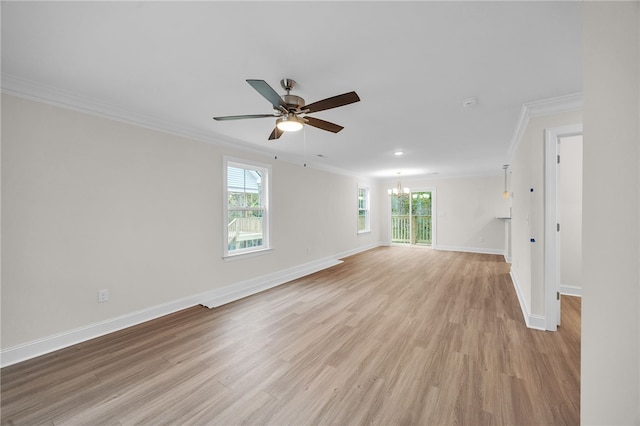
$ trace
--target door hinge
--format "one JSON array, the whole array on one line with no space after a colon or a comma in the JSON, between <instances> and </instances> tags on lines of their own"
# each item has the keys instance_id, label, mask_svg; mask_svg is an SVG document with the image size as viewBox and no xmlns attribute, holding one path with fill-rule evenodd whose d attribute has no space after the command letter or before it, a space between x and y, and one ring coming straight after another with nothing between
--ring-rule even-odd
<instances>
[{"instance_id":1,"label":"door hinge","mask_svg":"<svg viewBox=\"0 0 640 426\"><path fill-rule=\"evenodd\" d=\"M560 230L560 225L561 224L557 223L557 232L561 231Z\"/></svg>"},{"instance_id":2,"label":"door hinge","mask_svg":"<svg viewBox=\"0 0 640 426\"><path fill-rule=\"evenodd\" d=\"M557 164L560 164L560 155L557 155Z\"/></svg>"},{"instance_id":3,"label":"door hinge","mask_svg":"<svg viewBox=\"0 0 640 426\"><path fill-rule=\"evenodd\" d=\"M556 293L557 299L558 300L560 300L560 292L558 292Z\"/></svg>"}]
</instances>

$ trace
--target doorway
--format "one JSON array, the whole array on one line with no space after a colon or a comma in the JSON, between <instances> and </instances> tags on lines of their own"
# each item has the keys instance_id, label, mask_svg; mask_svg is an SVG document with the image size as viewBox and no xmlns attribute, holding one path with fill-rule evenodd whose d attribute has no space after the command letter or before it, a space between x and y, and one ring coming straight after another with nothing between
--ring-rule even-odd
<instances>
[{"instance_id":1,"label":"doorway","mask_svg":"<svg viewBox=\"0 0 640 426\"><path fill-rule=\"evenodd\" d=\"M576 241L576 236L581 236L582 183L581 168L582 124L546 129L545 138L545 230L544 257L545 261L544 272L545 294L545 330L556 331L561 319L561 292L578 296L577 292L571 293L567 292L567 286L563 287L562 280L570 276L579 276L581 269L581 241ZM566 173L568 169L575 169L578 166L581 176L570 175ZM561 147L563 140L567 148L571 145L571 150L565 149L563 155ZM577 282L570 283L574 289L579 287ZM570 179L574 181L573 187L568 187ZM576 144L580 146L579 150L574 149ZM564 179L565 186L561 185Z\"/></svg>"},{"instance_id":2,"label":"doorway","mask_svg":"<svg viewBox=\"0 0 640 426\"><path fill-rule=\"evenodd\" d=\"M433 206L434 202L433 197L433 192L425 190L423 191L410 191L391 195L391 244L400 244L424 246L431 246L433 242Z\"/></svg>"}]
</instances>

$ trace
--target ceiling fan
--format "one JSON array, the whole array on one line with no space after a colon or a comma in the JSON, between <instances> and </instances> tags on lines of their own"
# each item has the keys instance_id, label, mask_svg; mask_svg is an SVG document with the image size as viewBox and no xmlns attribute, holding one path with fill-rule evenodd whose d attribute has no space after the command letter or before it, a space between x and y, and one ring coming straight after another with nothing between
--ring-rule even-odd
<instances>
[{"instance_id":1,"label":"ceiling fan","mask_svg":"<svg viewBox=\"0 0 640 426\"><path fill-rule=\"evenodd\" d=\"M320 119L308 116L307 114L343 106L360 101L358 95L353 91L328 98L306 105L304 99L298 96L289 94L297 83L291 79L283 79L280 83L286 94L281 97L270 85L263 80L247 79L246 81L259 93L272 104L275 113L269 114L261 114L212 117L218 121L274 117L276 118L276 126L270 135L269 140L278 139L284 132L300 130L306 124L324 130L336 133L342 130L342 126Z\"/></svg>"}]
</instances>

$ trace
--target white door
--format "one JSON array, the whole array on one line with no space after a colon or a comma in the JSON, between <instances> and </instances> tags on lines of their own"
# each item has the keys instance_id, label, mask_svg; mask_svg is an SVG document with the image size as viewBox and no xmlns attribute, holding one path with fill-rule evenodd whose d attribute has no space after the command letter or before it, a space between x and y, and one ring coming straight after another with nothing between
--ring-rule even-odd
<instances>
[{"instance_id":1,"label":"white door","mask_svg":"<svg viewBox=\"0 0 640 426\"><path fill-rule=\"evenodd\" d=\"M544 247L545 269L544 277L545 283L545 329L552 331L556 331L561 319L560 289L561 277L561 241L560 234L563 226L560 219L560 167L562 163L560 149L560 140L564 137L582 135L582 124L548 129L545 133L545 241Z\"/></svg>"}]
</instances>

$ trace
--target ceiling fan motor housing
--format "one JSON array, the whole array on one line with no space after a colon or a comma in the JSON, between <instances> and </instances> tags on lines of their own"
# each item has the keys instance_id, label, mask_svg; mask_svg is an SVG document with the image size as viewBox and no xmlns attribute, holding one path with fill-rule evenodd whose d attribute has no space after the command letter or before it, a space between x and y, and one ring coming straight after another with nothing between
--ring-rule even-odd
<instances>
[{"instance_id":1,"label":"ceiling fan motor housing","mask_svg":"<svg viewBox=\"0 0 640 426\"><path fill-rule=\"evenodd\" d=\"M305 105L305 100L299 96L287 94L282 97L289 108L298 109L299 109Z\"/></svg>"}]
</instances>

